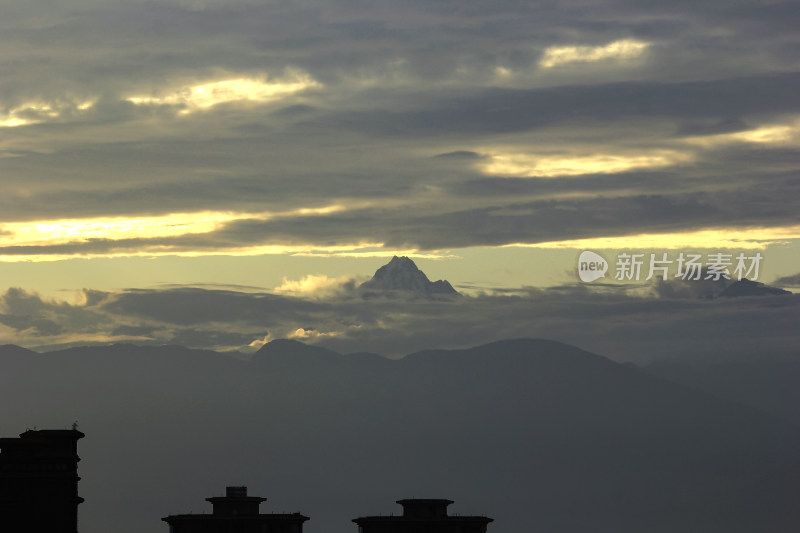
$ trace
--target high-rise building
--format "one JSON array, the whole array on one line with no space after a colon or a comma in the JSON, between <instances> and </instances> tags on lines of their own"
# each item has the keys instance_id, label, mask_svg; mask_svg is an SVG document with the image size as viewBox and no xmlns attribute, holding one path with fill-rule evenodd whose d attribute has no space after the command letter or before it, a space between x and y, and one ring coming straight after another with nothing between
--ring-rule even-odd
<instances>
[{"instance_id":1,"label":"high-rise building","mask_svg":"<svg viewBox=\"0 0 800 533\"><path fill-rule=\"evenodd\" d=\"M11 533L35 532L58 533L76 533L78 526L78 506L83 500L78 494L78 482L77 465L80 460L77 454L77 441L86 436L74 427L70 430L27 430L16 438L0 438L0 531Z\"/></svg>"},{"instance_id":2,"label":"high-rise building","mask_svg":"<svg viewBox=\"0 0 800 533\"><path fill-rule=\"evenodd\" d=\"M243 486L228 486L226 490L226 496L212 497L205 499L212 503L212 514L189 514L171 515L161 519L169 524L171 533L302 533L303 522L310 519L298 513L284 514L259 514L259 506L266 498L251 496L247 496L247 488Z\"/></svg>"},{"instance_id":3,"label":"high-rise building","mask_svg":"<svg viewBox=\"0 0 800 533\"><path fill-rule=\"evenodd\" d=\"M487 525L494 520L484 516L449 516L446 507L454 502L446 499L403 499L396 502L403 506L403 514L399 516L371 516L352 519L358 526L359 533L486 533Z\"/></svg>"}]
</instances>

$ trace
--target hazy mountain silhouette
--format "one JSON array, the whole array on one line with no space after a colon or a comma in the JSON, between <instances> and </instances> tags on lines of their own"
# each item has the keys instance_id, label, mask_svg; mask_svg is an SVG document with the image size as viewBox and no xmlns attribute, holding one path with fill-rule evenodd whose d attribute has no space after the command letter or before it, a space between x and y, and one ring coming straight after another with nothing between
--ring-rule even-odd
<instances>
[{"instance_id":1,"label":"hazy mountain silhouette","mask_svg":"<svg viewBox=\"0 0 800 533\"><path fill-rule=\"evenodd\" d=\"M336 360L342 359L344 356L332 350L322 347L305 344L296 340L286 339L278 339L269 342L257 351L253 358L253 360L274 362L286 360L288 362L296 360L315 363L326 362L331 359Z\"/></svg>"},{"instance_id":2,"label":"hazy mountain silhouette","mask_svg":"<svg viewBox=\"0 0 800 533\"><path fill-rule=\"evenodd\" d=\"M745 278L732 283L723 290L718 297L742 297L747 296L786 295L793 293L780 288L766 285L760 282L752 281Z\"/></svg>"},{"instance_id":3,"label":"hazy mountain silhouette","mask_svg":"<svg viewBox=\"0 0 800 533\"><path fill-rule=\"evenodd\" d=\"M409 257L400 257L394 256L389 263L379 268L371 279L359 286L359 290L367 296L375 293L382 294L397 292L428 297L446 296L461 296L447 280L440 280L431 282Z\"/></svg>"},{"instance_id":4,"label":"hazy mountain silhouette","mask_svg":"<svg viewBox=\"0 0 800 533\"><path fill-rule=\"evenodd\" d=\"M389 364L389 360L377 354L367 353L348 354L344 355L326 348L310 345L292 339L277 339L266 344L252 356L252 366L268 371L287 370L297 371L302 369L307 372L309 376L321 373L324 375L330 369L352 368L357 365L362 365L364 369L379 365Z\"/></svg>"},{"instance_id":5,"label":"hazy mountain silhouette","mask_svg":"<svg viewBox=\"0 0 800 533\"><path fill-rule=\"evenodd\" d=\"M462 510L494 517L493 533L539 530L563 533L670 533L789 532L800 522L800 428L750 408L647 375L641 371L562 343L518 338L464 350L430 350L392 361L369 353L351 356L290 341L269 342L249 363L212 352L172 347L148 348L122 345L72 349L22 358L9 347L0 348L0 400L3 434L13 435L33 425L58 428L78 420L86 438L81 441L81 533L161 531L160 516L204 509L196 502L230 484L248 485L254 493L270 494L275 511L302 509L311 519L305 526L308 532L352 533L351 519L394 500L403 497L447 497L458 502L454 514Z\"/></svg>"},{"instance_id":6,"label":"hazy mountain silhouette","mask_svg":"<svg viewBox=\"0 0 800 533\"><path fill-rule=\"evenodd\" d=\"M11 344L7 344L5 345L0 345L0 354L7 360L12 358L16 359L21 358L25 358L40 355L36 352Z\"/></svg>"},{"instance_id":7,"label":"hazy mountain silhouette","mask_svg":"<svg viewBox=\"0 0 800 533\"><path fill-rule=\"evenodd\" d=\"M722 356L703 358L677 358L657 360L643 369L650 374L695 388L719 397L754 407L800 425L800 356L796 352L779 354L758 352L748 357L726 357Z\"/></svg>"}]
</instances>

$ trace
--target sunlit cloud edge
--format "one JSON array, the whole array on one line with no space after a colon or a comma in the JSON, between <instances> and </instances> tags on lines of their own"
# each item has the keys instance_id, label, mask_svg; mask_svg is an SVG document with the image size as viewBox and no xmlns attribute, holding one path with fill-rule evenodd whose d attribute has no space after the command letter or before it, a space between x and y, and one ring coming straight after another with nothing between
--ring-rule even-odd
<instances>
[{"instance_id":1,"label":"sunlit cloud edge","mask_svg":"<svg viewBox=\"0 0 800 533\"><path fill-rule=\"evenodd\" d=\"M721 228L682 232L664 233L646 233L631 235L598 237L536 243L526 243L522 242L503 245L507 247L521 247L551 249L660 249L668 250L697 248L702 249L755 249L762 250L771 245L787 243L800 238L800 225L781 227Z\"/></svg>"}]
</instances>

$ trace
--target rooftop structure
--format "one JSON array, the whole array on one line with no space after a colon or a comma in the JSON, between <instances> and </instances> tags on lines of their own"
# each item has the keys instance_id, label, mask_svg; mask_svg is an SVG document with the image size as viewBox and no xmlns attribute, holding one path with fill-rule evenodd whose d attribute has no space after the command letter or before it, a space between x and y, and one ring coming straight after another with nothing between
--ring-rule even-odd
<instances>
[{"instance_id":1,"label":"rooftop structure","mask_svg":"<svg viewBox=\"0 0 800 533\"><path fill-rule=\"evenodd\" d=\"M403 514L399 516L371 516L352 519L359 527L359 533L486 533L487 525L494 520L484 516L448 516L447 507L454 502L446 499L403 499L396 502L403 506Z\"/></svg>"},{"instance_id":2,"label":"rooftop structure","mask_svg":"<svg viewBox=\"0 0 800 533\"><path fill-rule=\"evenodd\" d=\"M232 531L239 533L302 533L303 523L309 518L298 513L284 514L259 514L259 506L266 498L247 495L247 487L241 486L227 486L225 496L213 497L205 499L212 504L212 514L189 514L171 515L161 519L169 524L171 533L226 533Z\"/></svg>"}]
</instances>

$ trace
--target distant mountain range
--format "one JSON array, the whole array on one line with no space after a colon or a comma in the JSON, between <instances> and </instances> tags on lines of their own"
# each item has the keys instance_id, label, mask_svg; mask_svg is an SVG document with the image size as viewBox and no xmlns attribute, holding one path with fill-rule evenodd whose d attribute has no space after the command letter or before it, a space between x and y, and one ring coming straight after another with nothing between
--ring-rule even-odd
<instances>
[{"instance_id":1,"label":"distant mountain range","mask_svg":"<svg viewBox=\"0 0 800 533\"><path fill-rule=\"evenodd\" d=\"M370 280L360 285L359 290L366 295L397 293L422 296L430 298L441 297L456 297L461 295L445 280L438 280L432 283L427 277L409 257L400 257L394 256L389 263L379 268Z\"/></svg>"},{"instance_id":2,"label":"distant mountain range","mask_svg":"<svg viewBox=\"0 0 800 533\"><path fill-rule=\"evenodd\" d=\"M394 511L387 503L405 497L443 497L457 501L454 510L495 517L489 532L552 531L562 533L735 533L795 531L800 523L800 427L753 408L657 377L562 343L518 338L461 350L428 350L392 360L373 354L344 354L287 340L268 342L248 363L214 352L172 347L113 346L69 349L40 355L14 346L0 347L0 436L13 436L29 427L62 428L77 420L86 437L80 443L81 533L163 531L162 515L204 511L203 499L226 485L247 485L253 493L268 496L275 511L300 511L309 517L306 533L353 533L351 519L366 512Z\"/></svg>"}]
</instances>

